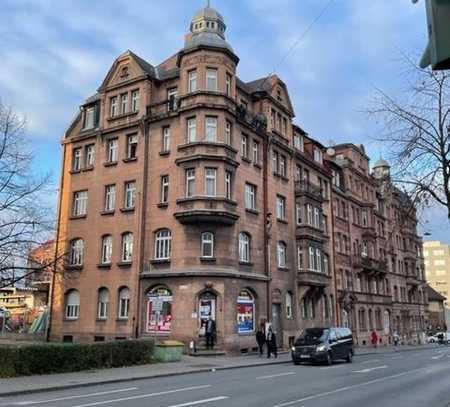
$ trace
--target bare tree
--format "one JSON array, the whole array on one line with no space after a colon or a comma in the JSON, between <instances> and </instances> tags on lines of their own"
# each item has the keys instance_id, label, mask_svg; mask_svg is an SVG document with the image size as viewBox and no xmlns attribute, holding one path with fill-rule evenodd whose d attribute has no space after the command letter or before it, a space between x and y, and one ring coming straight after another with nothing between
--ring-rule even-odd
<instances>
[{"instance_id":1,"label":"bare tree","mask_svg":"<svg viewBox=\"0 0 450 407\"><path fill-rule=\"evenodd\" d=\"M375 136L376 141L383 143L388 152L389 157L393 166L393 180L397 185L401 184L402 188L416 205L436 203L447 208L448 219L450 219L450 81L450 71L434 71L417 67L412 61L406 58L409 69L404 73L408 81L408 86L403 99L395 98L383 91L378 89L373 101L373 107L368 109L368 113L376 117L383 125L380 134Z\"/></svg>"},{"instance_id":2,"label":"bare tree","mask_svg":"<svg viewBox=\"0 0 450 407\"><path fill-rule=\"evenodd\" d=\"M29 264L27 260L29 251L33 248L41 244L53 236L53 221L51 212L46 204L46 196L50 191L50 179L48 175L42 177L34 176L31 167L33 156L28 147L25 129L25 120L15 113L13 109L4 105L0 101L0 288L24 279L29 274L38 271L39 266L49 268L49 264L38 266Z\"/></svg>"}]
</instances>

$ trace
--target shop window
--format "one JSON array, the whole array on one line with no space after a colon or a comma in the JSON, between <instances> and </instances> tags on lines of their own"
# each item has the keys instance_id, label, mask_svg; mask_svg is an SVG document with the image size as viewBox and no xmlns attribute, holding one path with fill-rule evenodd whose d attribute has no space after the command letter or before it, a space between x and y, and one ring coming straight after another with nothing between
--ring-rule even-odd
<instances>
[{"instance_id":1,"label":"shop window","mask_svg":"<svg viewBox=\"0 0 450 407\"><path fill-rule=\"evenodd\" d=\"M238 333L249 333L254 332L255 323L255 303L254 298L251 293L247 290L241 290L238 296L237 301L237 315Z\"/></svg>"},{"instance_id":2,"label":"shop window","mask_svg":"<svg viewBox=\"0 0 450 407\"><path fill-rule=\"evenodd\" d=\"M173 299L171 291L166 286L159 286L152 289L147 296L147 332L159 332L170 333L171 329L172 315L172 303Z\"/></svg>"}]
</instances>

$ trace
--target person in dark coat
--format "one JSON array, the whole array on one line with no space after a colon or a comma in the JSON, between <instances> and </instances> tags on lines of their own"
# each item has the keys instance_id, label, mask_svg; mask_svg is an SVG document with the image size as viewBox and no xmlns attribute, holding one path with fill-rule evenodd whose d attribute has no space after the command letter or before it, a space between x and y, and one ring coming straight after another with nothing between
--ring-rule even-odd
<instances>
[{"instance_id":1,"label":"person in dark coat","mask_svg":"<svg viewBox=\"0 0 450 407\"><path fill-rule=\"evenodd\" d=\"M206 322L205 327L206 347L208 349L213 349L214 347L214 342L216 334L216 325L215 321L210 318L212 317L208 317L208 319Z\"/></svg>"},{"instance_id":2,"label":"person in dark coat","mask_svg":"<svg viewBox=\"0 0 450 407\"><path fill-rule=\"evenodd\" d=\"M272 328L272 326L269 326L268 331L266 336L267 350L267 358L270 358L272 353L276 359L277 357L277 348L276 335Z\"/></svg>"},{"instance_id":3,"label":"person in dark coat","mask_svg":"<svg viewBox=\"0 0 450 407\"><path fill-rule=\"evenodd\" d=\"M256 335L256 340L258 345L260 357L263 355L264 351L264 345L266 341L265 335L264 331L262 327L260 327L257 332Z\"/></svg>"},{"instance_id":4,"label":"person in dark coat","mask_svg":"<svg viewBox=\"0 0 450 407\"><path fill-rule=\"evenodd\" d=\"M378 337L377 333L375 329L373 329L371 335L371 342L373 346L374 347L376 348L378 344Z\"/></svg>"}]
</instances>

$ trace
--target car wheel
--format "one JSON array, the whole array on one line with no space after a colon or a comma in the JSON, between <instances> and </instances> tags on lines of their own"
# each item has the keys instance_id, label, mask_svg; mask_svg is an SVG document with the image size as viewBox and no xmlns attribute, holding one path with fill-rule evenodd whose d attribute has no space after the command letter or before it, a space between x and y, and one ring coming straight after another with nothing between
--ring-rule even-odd
<instances>
[{"instance_id":1,"label":"car wheel","mask_svg":"<svg viewBox=\"0 0 450 407\"><path fill-rule=\"evenodd\" d=\"M353 355L351 351L349 351L349 352L345 360L346 360L347 363L352 363L352 359Z\"/></svg>"},{"instance_id":2,"label":"car wheel","mask_svg":"<svg viewBox=\"0 0 450 407\"><path fill-rule=\"evenodd\" d=\"M333 364L333 360L332 357L331 352L328 352L327 354L326 363L329 367L330 366Z\"/></svg>"}]
</instances>

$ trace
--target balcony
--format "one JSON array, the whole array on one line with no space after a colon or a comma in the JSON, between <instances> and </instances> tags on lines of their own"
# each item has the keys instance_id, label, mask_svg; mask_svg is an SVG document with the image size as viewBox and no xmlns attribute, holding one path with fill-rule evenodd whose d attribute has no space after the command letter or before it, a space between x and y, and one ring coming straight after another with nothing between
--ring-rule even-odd
<instances>
[{"instance_id":1,"label":"balcony","mask_svg":"<svg viewBox=\"0 0 450 407\"><path fill-rule=\"evenodd\" d=\"M186 162L198 160L204 160L223 161L233 166L237 167L239 164L236 159L237 150L230 146L224 143L216 142L198 141L184 144L178 146L177 149L179 153L178 157L175 161L177 165Z\"/></svg>"},{"instance_id":2,"label":"balcony","mask_svg":"<svg viewBox=\"0 0 450 407\"><path fill-rule=\"evenodd\" d=\"M312 271L304 269L297 272L297 283L301 285L317 287L325 287L329 285L331 280L331 277L325 273Z\"/></svg>"},{"instance_id":3,"label":"balcony","mask_svg":"<svg viewBox=\"0 0 450 407\"><path fill-rule=\"evenodd\" d=\"M221 197L211 197L195 196L177 200L177 210L174 214L175 218L182 224L202 223L209 223L225 225L232 225L239 219L239 215L237 213L237 202Z\"/></svg>"},{"instance_id":4,"label":"balcony","mask_svg":"<svg viewBox=\"0 0 450 407\"><path fill-rule=\"evenodd\" d=\"M160 120L177 114L178 112L179 102L178 98L173 97L169 99L147 106L147 116L153 121Z\"/></svg>"},{"instance_id":5,"label":"balcony","mask_svg":"<svg viewBox=\"0 0 450 407\"><path fill-rule=\"evenodd\" d=\"M388 271L387 266L387 262L384 260L379 260L371 258L366 256L360 255L354 255L352 259L353 261L353 267L360 268L370 273L385 273Z\"/></svg>"},{"instance_id":6,"label":"balcony","mask_svg":"<svg viewBox=\"0 0 450 407\"><path fill-rule=\"evenodd\" d=\"M323 201L322 191L320 187L311 183L312 182L301 180L303 181L295 181L295 192L297 196L301 196L305 195L310 197L321 202Z\"/></svg>"},{"instance_id":7,"label":"balcony","mask_svg":"<svg viewBox=\"0 0 450 407\"><path fill-rule=\"evenodd\" d=\"M384 305L388 306L392 304L392 298L390 295L380 294L366 293L354 292L355 297L356 296L358 303L362 303L377 304Z\"/></svg>"},{"instance_id":8,"label":"balcony","mask_svg":"<svg viewBox=\"0 0 450 407\"><path fill-rule=\"evenodd\" d=\"M322 230L316 228L310 225L306 224L296 225L296 238L299 239L304 239L316 241L322 243L324 242L327 237Z\"/></svg>"}]
</instances>

